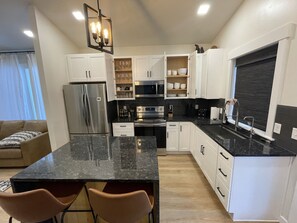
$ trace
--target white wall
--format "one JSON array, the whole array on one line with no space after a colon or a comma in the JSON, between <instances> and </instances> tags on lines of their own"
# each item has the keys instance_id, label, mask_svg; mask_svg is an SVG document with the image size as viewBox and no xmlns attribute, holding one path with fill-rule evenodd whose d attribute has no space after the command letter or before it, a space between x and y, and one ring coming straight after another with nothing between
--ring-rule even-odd
<instances>
[{"instance_id":1,"label":"white wall","mask_svg":"<svg viewBox=\"0 0 297 223\"><path fill-rule=\"evenodd\" d=\"M51 145L53 150L58 148L68 142L69 140L66 116L63 97L62 88L63 85L68 83L66 71L66 65L65 54L72 53L77 53L79 50L60 30L39 11L36 7L32 6L31 13L31 20L33 29L35 34L34 43L34 48L36 53L44 102L45 106L48 126Z\"/></svg>"},{"instance_id":2,"label":"white wall","mask_svg":"<svg viewBox=\"0 0 297 223\"><path fill-rule=\"evenodd\" d=\"M247 42L256 38L288 23L297 23L297 15L296 11L297 7L297 0L260 0L262 1L254 0L248 0L243 3L239 9L218 35L214 41L218 46L230 50L240 46ZM290 53L286 71L284 89L282 93L281 105L297 106L297 88L295 87L297 82L297 65L295 61L297 54L297 39L295 38L291 43Z\"/></svg>"},{"instance_id":3,"label":"white wall","mask_svg":"<svg viewBox=\"0 0 297 223\"><path fill-rule=\"evenodd\" d=\"M234 49L243 45L248 42L268 33L274 29L278 28L288 23L293 23L297 24L297 15L296 11L297 7L297 0L248 0L243 3L239 9L221 31L214 41L214 44L226 49L227 53ZM296 61L297 55L297 37L291 41L288 61L287 62L286 71L284 75L284 85L281 100L281 105L297 106L297 65ZM295 217L290 213L291 207L297 206L292 201L294 190L296 183L297 173L296 164L297 160L295 160L292 170L288 187L289 189L285 199L285 203L282 212L284 220L288 220L290 215L290 223L296 223L297 219L292 219ZM227 63L225 71L227 73ZM295 198L294 202L297 202Z\"/></svg>"}]
</instances>

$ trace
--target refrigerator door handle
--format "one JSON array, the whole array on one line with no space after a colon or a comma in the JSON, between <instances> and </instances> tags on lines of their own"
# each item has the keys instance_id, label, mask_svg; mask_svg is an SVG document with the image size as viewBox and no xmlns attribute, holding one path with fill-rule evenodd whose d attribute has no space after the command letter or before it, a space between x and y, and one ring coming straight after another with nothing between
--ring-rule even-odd
<instances>
[{"instance_id":1,"label":"refrigerator door handle","mask_svg":"<svg viewBox=\"0 0 297 223\"><path fill-rule=\"evenodd\" d=\"M86 125L88 126L87 119L86 108L85 104L86 105L85 99L85 95L86 94L82 93L82 111L84 120Z\"/></svg>"},{"instance_id":2,"label":"refrigerator door handle","mask_svg":"<svg viewBox=\"0 0 297 223\"><path fill-rule=\"evenodd\" d=\"M86 101L87 113L88 117L87 121L88 119L88 124L91 128L92 129L92 133L95 133L94 125L92 117L92 113L90 105L89 98L88 94L86 92Z\"/></svg>"}]
</instances>

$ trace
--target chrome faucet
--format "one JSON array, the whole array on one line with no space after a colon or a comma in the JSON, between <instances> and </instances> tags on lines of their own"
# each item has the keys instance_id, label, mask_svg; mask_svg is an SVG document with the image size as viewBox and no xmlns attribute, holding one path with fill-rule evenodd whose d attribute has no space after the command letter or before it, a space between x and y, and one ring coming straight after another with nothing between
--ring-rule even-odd
<instances>
[{"instance_id":1,"label":"chrome faucet","mask_svg":"<svg viewBox=\"0 0 297 223\"><path fill-rule=\"evenodd\" d=\"M238 128L239 118L239 106L240 108L239 102L238 100L234 98L235 99L230 99L226 101L224 106L222 115L223 123L226 123L227 119L226 121L226 106L229 105L234 105L234 108L236 104L237 106L236 113L235 118L236 116L235 123L235 132Z\"/></svg>"},{"instance_id":2,"label":"chrome faucet","mask_svg":"<svg viewBox=\"0 0 297 223\"><path fill-rule=\"evenodd\" d=\"M254 129L254 122L255 118L252 116L246 116L245 115L244 120L248 120L246 121L248 122L246 123L251 126L250 132L250 136L249 136L251 140L253 138L251 137L255 134ZM248 121L249 120L250 120L252 121Z\"/></svg>"}]
</instances>

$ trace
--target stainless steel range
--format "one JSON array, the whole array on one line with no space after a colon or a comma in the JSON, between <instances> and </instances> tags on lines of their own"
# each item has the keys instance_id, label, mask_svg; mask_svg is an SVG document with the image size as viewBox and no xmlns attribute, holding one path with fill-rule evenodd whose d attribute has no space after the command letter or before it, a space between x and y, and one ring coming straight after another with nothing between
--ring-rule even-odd
<instances>
[{"instance_id":1,"label":"stainless steel range","mask_svg":"<svg viewBox=\"0 0 297 223\"><path fill-rule=\"evenodd\" d=\"M156 136L157 141L158 155L166 155L166 121L164 118L164 106L137 106L136 109L136 119L134 123L135 129L135 136Z\"/></svg>"}]
</instances>

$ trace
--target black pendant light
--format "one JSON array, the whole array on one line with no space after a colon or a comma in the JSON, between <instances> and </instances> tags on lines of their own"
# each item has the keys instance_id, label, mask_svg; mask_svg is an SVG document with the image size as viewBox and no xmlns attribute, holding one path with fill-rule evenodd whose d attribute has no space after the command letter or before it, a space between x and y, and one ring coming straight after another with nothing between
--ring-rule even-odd
<instances>
[{"instance_id":1,"label":"black pendant light","mask_svg":"<svg viewBox=\"0 0 297 223\"><path fill-rule=\"evenodd\" d=\"M109 18L102 14L101 10L99 6L99 0L97 0L97 10L84 3L84 9L85 21L87 40L88 47L104 52L108 53L113 54L113 46L112 27L112 23L111 18Z\"/></svg>"}]
</instances>

